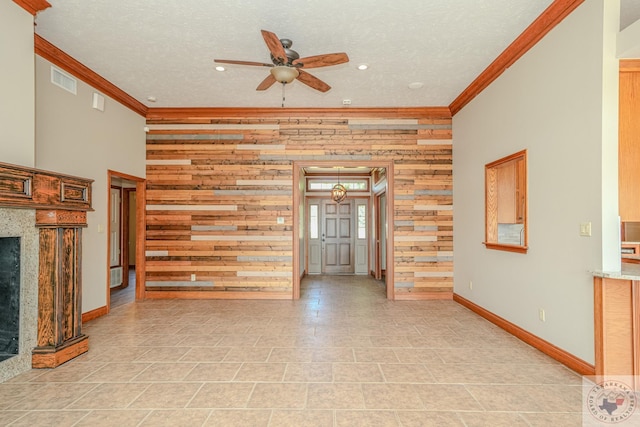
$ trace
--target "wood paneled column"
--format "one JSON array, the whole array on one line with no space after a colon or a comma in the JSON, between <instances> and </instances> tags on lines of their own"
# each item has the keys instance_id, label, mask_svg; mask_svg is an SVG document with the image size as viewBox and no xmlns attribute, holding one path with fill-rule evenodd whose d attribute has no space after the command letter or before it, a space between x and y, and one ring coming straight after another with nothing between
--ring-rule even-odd
<instances>
[{"instance_id":1,"label":"wood paneled column","mask_svg":"<svg viewBox=\"0 0 640 427\"><path fill-rule=\"evenodd\" d=\"M40 255L38 289L38 323L37 346L33 351L32 364L33 368L53 368L79 355L88 351L88 337L82 333L81 287L81 248L82 228L87 226L85 211L51 210L36 210L36 225L39 229Z\"/></svg>"}]
</instances>

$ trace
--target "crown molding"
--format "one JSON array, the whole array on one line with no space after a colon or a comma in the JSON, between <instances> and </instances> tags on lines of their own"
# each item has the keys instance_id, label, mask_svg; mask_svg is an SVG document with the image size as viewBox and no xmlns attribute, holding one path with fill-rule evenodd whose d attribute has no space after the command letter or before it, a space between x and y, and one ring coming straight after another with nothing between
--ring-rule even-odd
<instances>
[{"instance_id":1,"label":"crown molding","mask_svg":"<svg viewBox=\"0 0 640 427\"><path fill-rule=\"evenodd\" d=\"M35 16L39 12L47 8L51 7L51 4L45 0L14 0L12 1L30 13Z\"/></svg>"},{"instance_id":2,"label":"crown molding","mask_svg":"<svg viewBox=\"0 0 640 427\"><path fill-rule=\"evenodd\" d=\"M350 118L359 117L435 119L451 119L451 113L448 107L365 108L358 108L347 107L343 108L149 108L146 117L150 120L198 118L208 117L225 118L245 118L250 117L254 118L311 117L327 117Z\"/></svg>"},{"instance_id":3,"label":"crown molding","mask_svg":"<svg viewBox=\"0 0 640 427\"><path fill-rule=\"evenodd\" d=\"M35 33L34 38L35 53L48 61L70 73L99 91L108 96L142 116L146 116L148 108L144 105L128 94L81 63L40 36Z\"/></svg>"},{"instance_id":4,"label":"crown molding","mask_svg":"<svg viewBox=\"0 0 640 427\"><path fill-rule=\"evenodd\" d=\"M583 2L585 0L555 0L537 19L488 66L449 106L453 116L472 100L495 80L508 68L514 63Z\"/></svg>"}]
</instances>

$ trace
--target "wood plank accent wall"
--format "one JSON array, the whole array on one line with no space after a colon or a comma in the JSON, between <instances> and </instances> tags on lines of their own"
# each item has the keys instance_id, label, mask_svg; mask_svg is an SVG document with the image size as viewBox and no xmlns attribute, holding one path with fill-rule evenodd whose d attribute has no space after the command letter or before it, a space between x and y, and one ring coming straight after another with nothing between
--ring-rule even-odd
<instances>
[{"instance_id":1,"label":"wood plank accent wall","mask_svg":"<svg viewBox=\"0 0 640 427\"><path fill-rule=\"evenodd\" d=\"M453 283L452 162L451 118L443 108L392 112L382 109L358 110L352 117L347 110L315 110L304 116L278 108L271 117L264 111L234 109L232 113L218 110L150 110L148 115L147 162L146 297L256 298L292 298L293 272L293 192L292 161L394 161L394 218L395 253L389 258L394 264L395 298L452 298ZM285 218L284 224L277 224L277 217Z\"/></svg>"}]
</instances>

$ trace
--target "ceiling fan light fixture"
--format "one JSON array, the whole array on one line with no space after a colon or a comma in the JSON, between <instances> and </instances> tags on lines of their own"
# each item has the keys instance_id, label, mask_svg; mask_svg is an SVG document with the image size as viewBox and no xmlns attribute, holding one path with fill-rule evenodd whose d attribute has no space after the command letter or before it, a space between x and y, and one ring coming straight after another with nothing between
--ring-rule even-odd
<instances>
[{"instance_id":1,"label":"ceiling fan light fixture","mask_svg":"<svg viewBox=\"0 0 640 427\"><path fill-rule=\"evenodd\" d=\"M299 76L299 72L296 68L287 66L276 66L271 68L270 72L277 81L284 84L290 83Z\"/></svg>"}]
</instances>

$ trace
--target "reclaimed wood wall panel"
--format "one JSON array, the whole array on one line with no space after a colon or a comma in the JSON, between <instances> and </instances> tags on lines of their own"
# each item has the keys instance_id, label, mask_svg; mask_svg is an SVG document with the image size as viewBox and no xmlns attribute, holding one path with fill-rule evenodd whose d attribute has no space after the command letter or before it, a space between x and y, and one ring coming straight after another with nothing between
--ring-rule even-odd
<instances>
[{"instance_id":1,"label":"reclaimed wood wall panel","mask_svg":"<svg viewBox=\"0 0 640 427\"><path fill-rule=\"evenodd\" d=\"M348 112L329 115L323 113L285 117L280 114L270 117L260 114L232 117L202 110L188 114L178 110L151 111L147 122L147 171L146 288L149 296L168 296L218 297L245 292L248 297L272 293L276 297L291 294L293 283L293 161L394 161L394 252L390 259L395 265L395 293L398 298L451 297L453 289L452 119L435 110L431 117L428 109L412 115L406 110L395 118L386 114L348 117Z\"/></svg>"}]
</instances>

